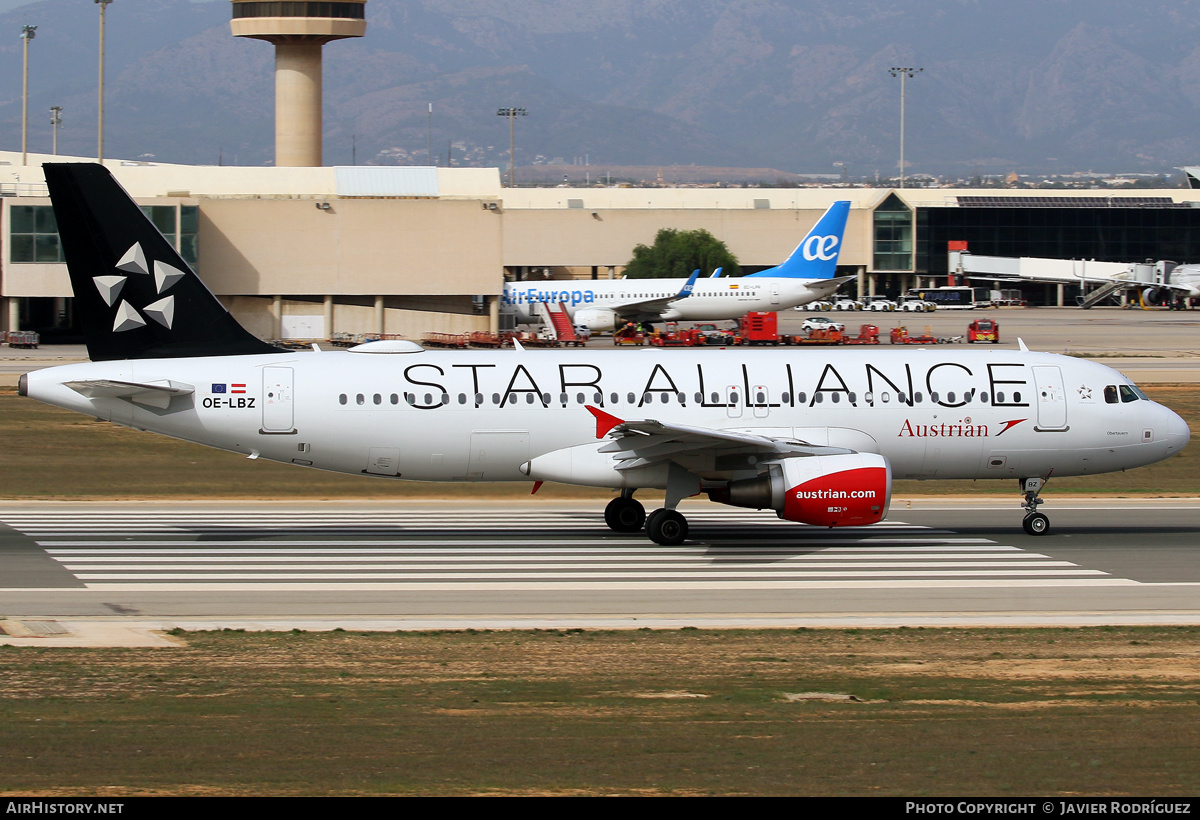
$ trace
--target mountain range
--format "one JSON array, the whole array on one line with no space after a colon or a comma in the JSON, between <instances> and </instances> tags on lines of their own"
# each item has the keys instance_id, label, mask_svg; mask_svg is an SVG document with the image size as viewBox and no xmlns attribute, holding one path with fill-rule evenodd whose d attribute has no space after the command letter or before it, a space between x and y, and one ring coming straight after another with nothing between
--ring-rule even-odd
<instances>
[{"instance_id":1,"label":"mountain range","mask_svg":"<svg viewBox=\"0 0 1200 820\"><path fill-rule=\"evenodd\" d=\"M428 164L430 142L439 163L494 165L508 161L508 122L496 110L513 105L529 112L515 123L517 165L553 161L590 166L689 164L768 168L787 172L889 177L897 171L901 86L889 67L923 68L906 86L906 155L909 173L954 174L1091 170L1159 172L1200 160L1200 0L1006 0L914 0L901 4L871 0L368 0L368 36L325 46L325 164ZM230 36L230 4L222 0L115 0L107 10L105 155L187 163L269 165L273 155L273 47ZM20 150L22 24L38 25L30 52L30 151L50 149L49 106L64 106L60 153L87 155L96 152L97 6L77 0L1 1L0 80L0 147Z\"/></svg>"}]
</instances>

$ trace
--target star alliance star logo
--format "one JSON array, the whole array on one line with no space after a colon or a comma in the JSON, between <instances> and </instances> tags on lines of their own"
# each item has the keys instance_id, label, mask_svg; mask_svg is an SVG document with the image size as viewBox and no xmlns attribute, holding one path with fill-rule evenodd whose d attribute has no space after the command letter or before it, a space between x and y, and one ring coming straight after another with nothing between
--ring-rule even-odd
<instances>
[{"instance_id":1,"label":"star alliance star logo","mask_svg":"<svg viewBox=\"0 0 1200 820\"><path fill-rule=\"evenodd\" d=\"M1077 389L1081 400L1088 401L1092 400L1092 392L1091 388L1085 385L1082 385Z\"/></svg>"},{"instance_id":2,"label":"star alliance star logo","mask_svg":"<svg viewBox=\"0 0 1200 820\"><path fill-rule=\"evenodd\" d=\"M152 275L140 243L135 242L116 264L115 269L127 275L109 275L92 277L101 296L111 308L118 300L130 275ZM141 308L141 313L127 301L121 300L117 307L113 325L113 332L122 332L145 326L147 322L144 316L168 329L172 327L174 315L174 296L167 295ZM160 261L154 261L152 266L156 294L160 296L177 282L186 276L185 272Z\"/></svg>"}]
</instances>

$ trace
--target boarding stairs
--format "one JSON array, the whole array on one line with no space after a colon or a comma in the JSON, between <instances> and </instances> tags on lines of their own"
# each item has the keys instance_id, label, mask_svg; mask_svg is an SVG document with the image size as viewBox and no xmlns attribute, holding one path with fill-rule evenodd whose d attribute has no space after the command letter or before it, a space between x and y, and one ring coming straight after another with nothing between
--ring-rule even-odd
<instances>
[{"instance_id":1,"label":"boarding stairs","mask_svg":"<svg viewBox=\"0 0 1200 820\"><path fill-rule=\"evenodd\" d=\"M580 341L576 336L572 322L564 303L537 302L537 311L543 330L559 343L568 344L576 344Z\"/></svg>"},{"instance_id":2,"label":"boarding stairs","mask_svg":"<svg viewBox=\"0 0 1200 820\"><path fill-rule=\"evenodd\" d=\"M1094 306L1123 288L1129 287L1130 283L1126 281L1117 280L1108 282L1090 293L1080 303L1081 309L1087 309Z\"/></svg>"}]
</instances>

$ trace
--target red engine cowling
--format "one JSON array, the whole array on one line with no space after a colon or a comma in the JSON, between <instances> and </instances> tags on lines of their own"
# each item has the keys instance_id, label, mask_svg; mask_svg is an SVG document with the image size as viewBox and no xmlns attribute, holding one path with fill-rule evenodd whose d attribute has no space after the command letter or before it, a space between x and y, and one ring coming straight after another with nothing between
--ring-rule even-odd
<instances>
[{"instance_id":1,"label":"red engine cowling","mask_svg":"<svg viewBox=\"0 0 1200 820\"><path fill-rule=\"evenodd\" d=\"M890 502L891 478L890 463L882 456L870 453L847 454L790 458L769 465L768 472L756 478L731 482L728 487L708 491L711 500L736 506L774 509L782 519L820 526L854 526L876 523L886 516Z\"/></svg>"}]
</instances>

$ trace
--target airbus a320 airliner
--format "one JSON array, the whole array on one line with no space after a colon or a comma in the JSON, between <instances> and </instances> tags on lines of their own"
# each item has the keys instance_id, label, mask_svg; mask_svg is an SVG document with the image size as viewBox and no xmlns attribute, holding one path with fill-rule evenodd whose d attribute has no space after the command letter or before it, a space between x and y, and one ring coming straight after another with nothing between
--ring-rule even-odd
<instances>
[{"instance_id":1,"label":"airbus a320 airliner","mask_svg":"<svg viewBox=\"0 0 1200 820\"><path fill-rule=\"evenodd\" d=\"M829 297L852 276L836 277L836 268L851 202L835 201L782 265L742 277L711 277L697 281L699 270L690 278L528 282L505 283L501 311L513 314L518 323L539 323L538 303L562 305L575 325L585 326L593 332L611 331L625 322L698 321L737 319L751 311L778 311Z\"/></svg>"},{"instance_id":2,"label":"airbus a320 airliner","mask_svg":"<svg viewBox=\"0 0 1200 820\"><path fill-rule=\"evenodd\" d=\"M893 478L1017 479L1025 496L1025 531L1042 535L1050 522L1037 508L1047 478L1129 469L1171 457L1187 443L1190 431L1178 415L1149 399L1121 373L1093 362L1031 351L930 349L851 350L435 351L404 341L380 341L337 352L279 350L250 335L233 319L109 174L98 164L49 164L44 169L92 362L33 371L20 378L20 394L120 424L274 461L396 480L561 482L618 489L604 516L615 532L645 531L657 544L678 544L687 538L687 522L676 508L682 499L702 493L718 503L775 511L782 519L827 527L872 524L887 516ZM647 517L635 491L665 490L665 504Z\"/></svg>"}]
</instances>

